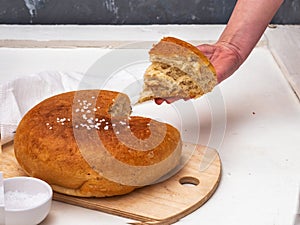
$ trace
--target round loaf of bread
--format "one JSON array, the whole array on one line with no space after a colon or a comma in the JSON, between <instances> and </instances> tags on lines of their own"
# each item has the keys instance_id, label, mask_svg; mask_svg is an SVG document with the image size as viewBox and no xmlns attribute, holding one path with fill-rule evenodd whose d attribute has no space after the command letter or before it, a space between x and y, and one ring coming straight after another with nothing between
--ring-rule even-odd
<instances>
[{"instance_id":1,"label":"round loaf of bread","mask_svg":"<svg viewBox=\"0 0 300 225\"><path fill-rule=\"evenodd\" d=\"M134 116L130 117L131 110L129 98L124 94L116 92L101 90L85 90L65 93L46 99L31 109L22 119L17 129L14 142L15 155L18 162L28 175L42 179L49 183L55 191L69 195L85 197L100 197L126 194L137 188L154 183L161 177L172 170L180 161L182 143L179 131L171 125L146 118Z\"/></svg>"}]
</instances>

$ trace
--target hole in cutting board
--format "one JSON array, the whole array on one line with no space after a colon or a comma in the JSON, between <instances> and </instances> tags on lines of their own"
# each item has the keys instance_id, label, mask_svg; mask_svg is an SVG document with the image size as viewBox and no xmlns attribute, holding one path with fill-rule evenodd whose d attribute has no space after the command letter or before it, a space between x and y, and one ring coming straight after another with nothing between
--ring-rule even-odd
<instances>
[{"instance_id":1,"label":"hole in cutting board","mask_svg":"<svg viewBox=\"0 0 300 225\"><path fill-rule=\"evenodd\" d=\"M199 179L198 179L194 177L189 176L185 176L185 177L180 178L179 183L184 186L196 186L200 183Z\"/></svg>"}]
</instances>

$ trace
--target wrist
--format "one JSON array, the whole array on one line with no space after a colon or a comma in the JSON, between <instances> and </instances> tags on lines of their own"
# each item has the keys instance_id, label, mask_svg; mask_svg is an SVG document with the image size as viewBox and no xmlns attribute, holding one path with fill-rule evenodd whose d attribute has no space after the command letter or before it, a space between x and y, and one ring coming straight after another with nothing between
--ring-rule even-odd
<instances>
[{"instance_id":1,"label":"wrist","mask_svg":"<svg viewBox=\"0 0 300 225\"><path fill-rule=\"evenodd\" d=\"M231 54L236 60L236 66L238 67L245 61L247 57L243 57L241 53L241 49L236 45L232 43L221 40L218 40L215 45L226 49L231 52Z\"/></svg>"}]
</instances>

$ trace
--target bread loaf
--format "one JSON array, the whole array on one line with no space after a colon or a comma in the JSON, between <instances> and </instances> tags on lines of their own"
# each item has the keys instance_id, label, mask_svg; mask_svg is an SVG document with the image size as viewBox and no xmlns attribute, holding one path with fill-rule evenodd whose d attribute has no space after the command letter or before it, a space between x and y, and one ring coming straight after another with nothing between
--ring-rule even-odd
<instances>
[{"instance_id":1,"label":"bread loaf","mask_svg":"<svg viewBox=\"0 0 300 225\"><path fill-rule=\"evenodd\" d=\"M100 90L87 90L59 94L43 101L31 109L22 119L17 128L14 143L15 155L18 162L28 175L42 179L49 183L55 191L69 195L85 197L102 197L126 194L139 187L151 184L174 168L179 162L181 154L181 140L179 131L171 125L163 123L147 118L130 116L131 110L129 98L124 94L116 92Z\"/></svg>"},{"instance_id":2,"label":"bread loaf","mask_svg":"<svg viewBox=\"0 0 300 225\"><path fill-rule=\"evenodd\" d=\"M215 70L213 66L210 62L201 52L198 48L182 40L172 37L165 37L158 43L152 47L149 52L151 64L147 69L144 75L144 87L139 99L139 103L156 98L168 98L172 97L179 98L196 98L201 96L206 93L211 91L217 83L217 80Z\"/></svg>"}]
</instances>

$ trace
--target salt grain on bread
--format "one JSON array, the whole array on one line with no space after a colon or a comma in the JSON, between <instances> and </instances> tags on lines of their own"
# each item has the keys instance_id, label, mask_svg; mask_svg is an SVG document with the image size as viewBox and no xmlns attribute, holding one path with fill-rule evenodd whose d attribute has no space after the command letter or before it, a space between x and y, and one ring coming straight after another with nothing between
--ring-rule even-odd
<instances>
[{"instance_id":1,"label":"salt grain on bread","mask_svg":"<svg viewBox=\"0 0 300 225\"><path fill-rule=\"evenodd\" d=\"M27 174L47 181L55 191L70 195L86 197L99 197L119 195L128 193L139 187L150 184L174 168L179 162L181 154L181 140L179 131L170 125L142 117L129 117L131 112L130 102L127 96L118 92L93 90L70 92L58 95L45 100L34 107L24 116L17 129L14 144L15 154L18 161Z\"/></svg>"},{"instance_id":2,"label":"salt grain on bread","mask_svg":"<svg viewBox=\"0 0 300 225\"><path fill-rule=\"evenodd\" d=\"M166 37L152 47L149 52L151 64L147 69L144 75L144 87L139 99L139 103L156 98L168 98L172 97L181 98L196 98L201 96L206 93L211 91L217 83L216 73L214 67L198 48L182 40L172 37Z\"/></svg>"}]
</instances>

